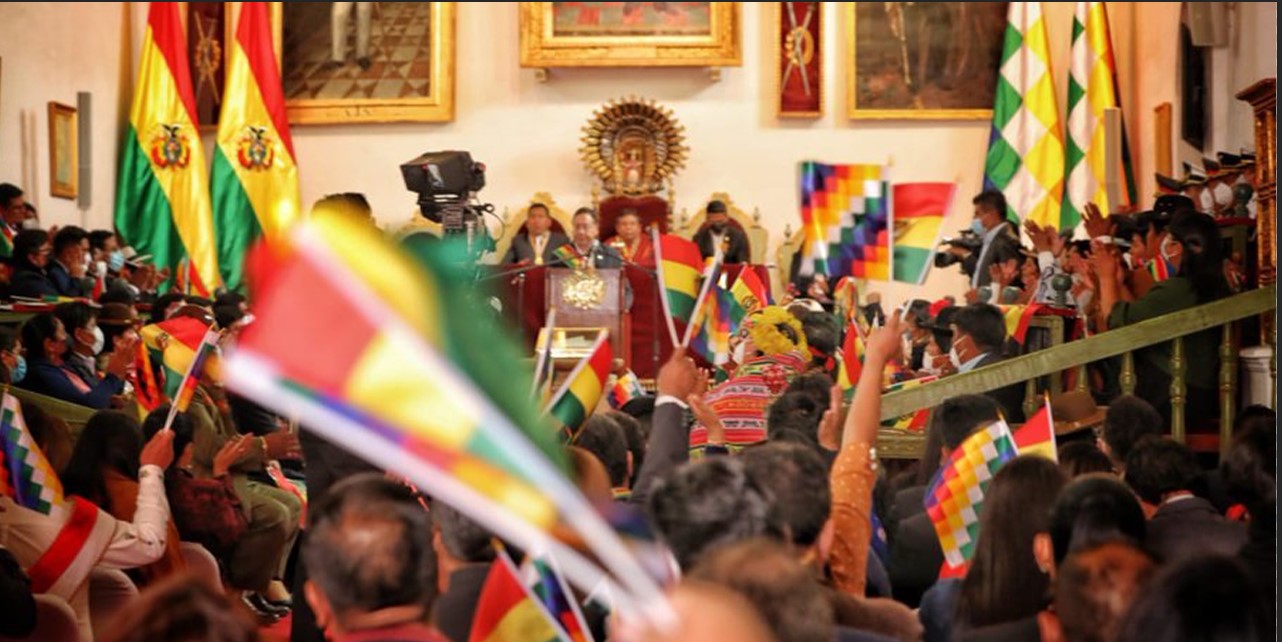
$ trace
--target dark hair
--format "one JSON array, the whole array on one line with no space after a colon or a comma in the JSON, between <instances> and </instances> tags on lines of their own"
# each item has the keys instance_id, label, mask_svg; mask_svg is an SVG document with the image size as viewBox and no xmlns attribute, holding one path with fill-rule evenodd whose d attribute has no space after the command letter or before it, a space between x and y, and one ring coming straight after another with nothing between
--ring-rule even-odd
<instances>
[{"instance_id":1,"label":"dark hair","mask_svg":"<svg viewBox=\"0 0 1282 642\"><path fill-rule=\"evenodd\" d=\"M833 607L823 588L814 578L810 569L796 560L779 544L767 540L755 539L723 548L708 554L690 574L690 579L706 581L728 587L745 597L773 631L775 639L791 642L829 642L835 637L835 617Z\"/></svg>"},{"instance_id":2,"label":"dark hair","mask_svg":"<svg viewBox=\"0 0 1282 642\"><path fill-rule=\"evenodd\" d=\"M14 326L0 325L0 352L7 352L14 349L18 340L18 331Z\"/></svg>"},{"instance_id":3,"label":"dark hair","mask_svg":"<svg viewBox=\"0 0 1282 642\"><path fill-rule=\"evenodd\" d=\"M88 237L91 249L104 250L108 240L115 238L115 232L107 230L95 230L88 233Z\"/></svg>"},{"instance_id":4,"label":"dark hair","mask_svg":"<svg viewBox=\"0 0 1282 642\"><path fill-rule=\"evenodd\" d=\"M25 321L20 329L24 348L33 360L49 358L45 351L44 342L55 338L57 329L62 323L51 313L38 313Z\"/></svg>"},{"instance_id":5,"label":"dark hair","mask_svg":"<svg viewBox=\"0 0 1282 642\"><path fill-rule=\"evenodd\" d=\"M175 461L181 457L186 447L194 441L195 427L192 421L186 413L180 412L175 414L174 420L170 427L174 435L172 445ZM163 404L151 411L143 421L141 428L144 439L148 441L163 428L170 410L170 404Z\"/></svg>"},{"instance_id":6,"label":"dark hair","mask_svg":"<svg viewBox=\"0 0 1282 642\"><path fill-rule=\"evenodd\" d=\"M915 299L910 302L904 316L904 321L910 321L919 326L924 324L930 321L930 301L922 299Z\"/></svg>"},{"instance_id":7,"label":"dark hair","mask_svg":"<svg viewBox=\"0 0 1282 642\"><path fill-rule=\"evenodd\" d=\"M1182 245L1184 250L1180 262L1178 275L1189 279L1198 302L1204 303L1228 296L1230 292L1224 273L1224 258L1220 231L1212 216L1190 210L1183 210L1175 214L1167 231L1171 238Z\"/></svg>"},{"instance_id":8,"label":"dark hair","mask_svg":"<svg viewBox=\"0 0 1282 642\"><path fill-rule=\"evenodd\" d=\"M627 455L628 451L626 438L621 427L611 418L604 415L599 414L589 417L571 443L590 452L603 464L609 476L611 485L616 488L624 487L628 481Z\"/></svg>"},{"instance_id":9,"label":"dark hair","mask_svg":"<svg viewBox=\"0 0 1282 642\"><path fill-rule=\"evenodd\" d=\"M954 316L951 323L961 332L971 337L978 348L984 351L1000 350L1004 345L1006 337L1006 327L1003 313L996 307L986 303L974 303L961 308Z\"/></svg>"},{"instance_id":10,"label":"dark hair","mask_svg":"<svg viewBox=\"0 0 1282 642\"><path fill-rule=\"evenodd\" d=\"M140 465L139 460L143 444L141 430L136 419L122 412L107 410L101 410L92 415L81 432L66 468L61 477L66 494L79 496L96 504L105 509L109 509L104 474L109 469L130 478L137 479Z\"/></svg>"},{"instance_id":11,"label":"dark hair","mask_svg":"<svg viewBox=\"0 0 1282 642\"><path fill-rule=\"evenodd\" d=\"M1067 481L1055 463L1041 456L1023 455L1009 461L997 471L985 494L976 549L957 601L957 613L975 628L1031 617L1044 608L1048 577L1038 567L1032 552L1035 535L1049 530L1049 508Z\"/></svg>"},{"instance_id":12,"label":"dark hair","mask_svg":"<svg viewBox=\"0 0 1282 642\"><path fill-rule=\"evenodd\" d=\"M591 217L594 223L599 223L599 219L596 211L589 207L580 207L573 214L572 218L575 218L581 215L586 215Z\"/></svg>"},{"instance_id":13,"label":"dark hair","mask_svg":"<svg viewBox=\"0 0 1282 642\"><path fill-rule=\"evenodd\" d=\"M986 189L972 199L972 204L978 206L995 211L1003 218L1007 217L1008 208L1006 198L1002 192L994 189Z\"/></svg>"},{"instance_id":14,"label":"dark hair","mask_svg":"<svg viewBox=\"0 0 1282 642\"><path fill-rule=\"evenodd\" d=\"M158 640L169 642L258 642L260 638L257 625L241 607L232 603L225 593L212 587L203 579L184 573L166 579L143 590L138 597L126 605L99 639L105 642L150 642Z\"/></svg>"},{"instance_id":15,"label":"dark hair","mask_svg":"<svg viewBox=\"0 0 1282 642\"><path fill-rule=\"evenodd\" d=\"M803 394L809 397L817 410L820 417L830 404L830 398L833 381L831 377L821 372L812 372L794 377L786 388L784 394L795 393Z\"/></svg>"},{"instance_id":16,"label":"dark hair","mask_svg":"<svg viewBox=\"0 0 1282 642\"><path fill-rule=\"evenodd\" d=\"M245 296L237 292L228 290L220 293L214 299L214 306L218 306L225 305L238 307L247 301Z\"/></svg>"},{"instance_id":17,"label":"dark hair","mask_svg":"<svg viewBox=\"0 0 1282 642\"><path fill-rule=\"evenodd\" d=\"M20 267L26 267L30 269L38 269L30 260L30 255L36 252L50 240L47 231L37 229L31 230L24 229L18 232L13 239L12 261L15 268Z\"/></svg>"},{"instance_id":18,"label":"dark hair","mask_svg":"<svg viewBox=\"0 0 1282 642\"><path fill-rule=\"evenodd\" d=\"M84 329L97 319L98 311L88 304L81 301L71 301L56 305L53 309L52 313L63 325L69 334L78 329Z\"/></svg>"},{"instance_id":19,"label":"dark hair","mask_svg":"<svg viewBox=\"0 0 1282 642\"><path fill-rule=\"evenodd\" d=\"M1148 642L1152 640L1176 642L1213 640L1217 642L1272 640L1273 623L1264 594L1255 588L1246 569L1235 559L1218 556L1192 557L1162 572L1135 602L1120 628L1116 642Z\"/></svg>"},{"instance_id":20,"label":"dark hair","mask_svg":"<svg viewBox=\"0 0 1282 642\"><path fill-rule=\"evenodd\" d=\"M14 184L8 183L0 183L0 208L7 208L12 199L20 197L24 195L23 190Z\"/></svg>"},{"instance_id":21,"label":"dark hair","mask_svg":"<svg viewBox=\"0 0 1282 642\"><path fill-rule=\"evenodd\" d=\"M60 255L62 251L71 246L77 246L88 238L88 233L82 228L75 226L68 226L59 229L53 239L53 252L55 256Z\"/></svg>"},{"instance_id":22,"label":"dark hair","mask_svg":"<svg viewBox=\"0 0 1282 642\"><path fill-rule=\"evenodd\" d=\"M542 209L544 213L550 216L551 213L549 207L543 203L539 202L534 202L529 205L527 209L527 216L531 213L536 209Z\"/></svg>"},{"instance_id":23,"label":"dark hair","mask_svg":"<svg viewBox=\"0 0 1282 642\"><path fill-rule=\"evenodd\" d=\"M137 297L128 287L112 287L108 289L99 297L98 302L102 305L106 305L110 303L118 303L133 306L137 304Z\"/></svg>"},{"instance_id":24,"label":"dark hair","mask_svg":"<svg viewBox=\"0 0 1282 642\"><path fill-rule=\"evenodd\" d=\"M1122 482L1109 475L1098 474L1085 476L1072 481L1062 491L1056 501L1051 514L1050 533L1057 565L1061 564L1069 553L1109 541L1122 540L1138 546L1144 541L1146 530L1144 514L1136 498Z\"/></svg>"},{"instance_id":25,"label":"dark hair","mask_svg":"<svg viewBox=\"0 0 1282 642\"><path fill-rule=\"evenodd\" d=\"M647 508L651 523L672 552L682 569L690 569L707 551L728 544L759 536L782 538L782 528L774 521L771 509L773 502L771 492L746 473L741 460L718 457L689 463L673 471L651 489Z\"/></svg>"},{"instance_id":26,"label":"dark hair","mask_svg":"<svg viewBox=\"0 0 1282 642\"><path fill-rule=\"evenodd\" d=\"M1155 572L1155 565L1152 559L1139 548L1124 542L1108 542L1070 554L1058 571L1055 583L1055 608L1066 642L1106 642L1115 639L1122 620L1133 603L1145 589Z\"/></svg>"},{"instance_id":27,"label":"dark hair","mask_svg":"<svg viewBox=\"0 0 1282 642\"><path fill-rule=\"evenodd\" d=\"M440 535L443 546L450 556L465 563L489 562L495 559L495 553L492 536L489 532L464 514L442 501L437 500L432 503L431 510L432 523Z\"/></svg>"},{"instance_id":28,"label":"dark hair","mask_svg":"<svg viewBox=\"0 0 1282 642\"><path fill-rule=\"evenodd\" d=\"M1130 451L1139 440L1148 435L1161 435L1163 428L1162 416L1146 401L1132 395L1125 395L1117 398L1110 404L1106 413L1101 433L1101 438L1111 452L1111 457L1117 464L1124 464Z\"/></svg>"},{"instance_id":29,"label":"dark hair","mask_svg":"<svg viewBox=\"0 0 1282 642\"><path fill-rule=\"evenodd\" d=\"M621 210L616 217L616 221L625 217L631 216L640 219L640 214L636 209L632 208L626 208Z\"/></svg>"},{"instance_id":30,"label":"dark hair","mask_svg":"<svg viewBox=\"0 0 1282 642\"><path fill-rule=\"evenodd\" d=\"M168 307L177 302L181 302L186 300L185 296L180 293L172 292L159 296L153 303L150 312L150 316L149 323L154 324L162 322L166 320L165 311Z\"/></svg>"},{"instance_id":31,"label":"dark hair","mask_svg":"<svg viewBox=\"0 0 1282 642\"><path fill-rule=\"evenodd\" d=\"M372 216L372 208L366 197L363 193L355 192L340 192L326 195L313 204L313 209L324 207L336 207L340 209L359 210L361 213Z\"/></svg>"},{"instance_id":32,"label":"dark hair","mask_svg":"<svg viewBox=\"0 0 1282 642\"><path fill-rule=\"evenodd\" d=\"M740 457L745 470L760 486L770 489L773 496L771 508L774 520L788 529L787 533L792 543L800 547L809 547L815 543L829 517L831 506L828 472L824 462L813 449L799 444L773 442L762 446L745 449Z\"/></svg>"},{"instance_id":33,"label":"dark hair","mask_svg":"<svg viewBox=\"0 0 1282 642\"><path fill-rule=\"evenodd\" d=\"M920 485L929 483L940 466L941 450L953 451L976 429L1000 418L1000 408L994 400L984 395L966 394L949 398L932 410L929 424L926 433L925 449L919 462L917 481Z\"/></svg>"},{"instance_id":34,"label":"dark hair","mask_svg":"<svg viewBox=\"0 0 1282 642\"><path fill-rule=\"evenodd\" d=\"M1192 491L1198 484L1201 474L1194 453L1184 445L1169 439L1150 435L1138 442L1127 456L1124 477L1125 481L1140 499L1151 505L1159 505L1164 495L1178 491Z\"/></svg>"},{"instance_id":35,"label":"dark hair","mask_svg":"<svg viewBox=\"0 0 1282 642\"><path fill-rule=\"evenodd\" d=\"M415 493L406 485L394 482L377 473L365 473L346 478L309 506L308 529L302 552L309 576L342 620L343 614L375 611L398 606L429 606L435 595L436 562L431 543L432 535L428 513L420 504Z\"/></svg>"},{"instance_id":36,"label":"dark hair","mask_svg":"<svg viewBox=\"0 0 1282 642\"><path fill-rule=\"evenodd\" d=\"M827 369L826 365L829 358L837 352L839 331L834 317L826 312L806 312L801 318L803 333L812 351L812 365ZM820 355L813 355L813 351L817 351Z\"/></svg>"},{"instance_id":37,"label":"dark hair","mask_svg":"<svg viewBox=\"0 0 1282 642\"><path fill-rule=\"evenodd\" d=\"M1235 433L1228 452L1219 467L1226 486L1228 494L1233 501L1246 505L1253 516L1259 513L1260 504L1276 498L1276 413L1267 407L1255 405L1247 408L1235 423Z\"/></svg>"},{"instance_id":38,"label":"dark hair","mask_svg":"<svg viewBox=\"0 0 1282 642\"><path fill-rule=\"evenodd\" d=\"M827 405L820 406L808 392L797 391L784 393L767 408L766 417L767 438L772 441L778 439L786 433L797 436L810 443L817 444L817 428Z\"/></svg>"},{"instance_id":39,"label":"dark hair","mask_svg":"<svg viewBox=\"0 0 1282 642\"><path fill-rule=\"evenodd\" d=\"M51 414L35 403L21 402L21 408L26 426L35 444L39 447L54 470L60 476L67 467L74 446L69 427L64 420Z\"/></svg>"},{"instance_id":40,"label":"dark hair","mask_svg":"<svg viewBox=\"0 0 1282 642\"><path fill-rule=\"evenodd\" d=\"M932 336L936 344L940 349L942 354L946 354L950 349L952 344L953 334L950 325L959 308L956 306L946 306L937 313L934 319L929 325Z\"/></svg>"},{"instance_id":41,"label":"dark hair","mask_svg":"<svg viewBox=\"0 0 1282 642\"><path fill-rule=\"evenodd\" d=\"M645 457L647 435L644 432L644 428L639 420L631 415L620 411L610 411L604 414L615 422L623 432L628 452L632 455L632 475L628 482L629 488L634 486Z\"/></svg>"},{"instance_id":42,"label":"dark hair","mask_svg":"<svg viewBox=\"0 0 1282 642\"><path fill-rule=\"evenodd\" d=\"M1061 445L1058 450L1058 460L1061 470L1071 479L1093 473L1109 473L1113 471L1113 465L1109 458L1090 441L1073 441Z\"/></svg>"},{"instance_id":43,"label":"dark hair","mask_svg":"<svg viewBox=\"0 0 1282 642\"><path fill-rule=\"evenodd\" d=\"M213 311L215 320L219 328L228 328L233 324L245 317L246 315L238 305L220 305L214 305Z\"/></svg>"}]
</instances>

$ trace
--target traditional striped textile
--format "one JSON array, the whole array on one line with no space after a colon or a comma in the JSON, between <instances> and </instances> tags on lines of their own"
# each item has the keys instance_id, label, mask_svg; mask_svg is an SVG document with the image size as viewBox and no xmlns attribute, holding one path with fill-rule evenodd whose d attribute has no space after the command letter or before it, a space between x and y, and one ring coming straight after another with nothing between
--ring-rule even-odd
<instances>
[{"instance_id":1,"label":"traditional striped textile","mask_svg":"<svg viewBox=\"0 0 1282 642\"><path fill-rule=\"evenodd\" d=\"M1064 230L1075 229L1080 222L1086 204L1093 201L1105 215L1136 202L1136 190L1124 122L1120 132L1122 164L1117 181L1121 187L1119 203L1110 202L1106 187L1109 180L1107 176L1104 121L1105 109L1121 106L1117 82L1117 70L1105 2L1077 2L1072 28L1073 32L1068 87L1068 124L1066 146L1066 179L1062 217L1060 228Z\"/></svg>"},{"instance_id":2,"label":"traditional striped textile","mask_svg":"<svg viewBox=\"0 0 1282 642\"><path fill-rule=\"evenodd\" d=\"M602 330L588 354L570 373L548 406L548 414L561 430L570 436L576 435L579 429L595 409L605 391L605 386L610 372L613 355L608 332Z\"/></svg>"},{"instance_id":3,"label":"traditional striped textile","mask_svg":"<svg viewBox=\"0 0 1282 642\"><path fill-rule=\"evenodd\" d=\"M573 244L567 244L553 249L553 256L567 267L574 269L584 269L587 265L587 259L577 251Z\"/></svg>"},{"instance_id":4,"label":"traditional striped textile","mask_svg":"<svg viewBox=\"0 0 1282 642\"><path fill-rule=\"evenodd\" d=\"M242 2L235 36L229 41L224 92L211 173L211 195L215 218L219 263L225 282L230 289L239 290L244 287L244 259L252 243L260 237L276 240L300 215L300 200L297 165L287 118L277 56L274 51L269 2Z\"/></svg>"},{"instance_id":5,"label":"traditional striped textile","mask_svg":"<svg viewBox=\"0 0 1282 642\"><path fill-rule=\"evenodd\" d=\"M501 551L492 564L478 599L468 642L568 642L552 617L543 605L520 580L516 569L506 552Z\"/></svg>"},{"instance_id":6,"label":"traditional striped textile","mask_svg":"<svg viewBox=\"0 0 1282 642\"><path fill-rule=\"evenodd\" d=\"M1013 439L1005 422L999 420L974 433L955 449L934 477L924 497L923 504L933 524L945 556L946 564L955 569L965 568L972 556L978 539L984 494L993 476L1004 463L1015 457L1017 453Z\"/></svg>"},{"instance_id":7,"label":"traditional striped textile","mask_svg":"<svg viewBox=\"0 0 1282 642\"><path fill-rule=\"evenodd\" d=\"M1040 2L1010 2L994 102L992 128L985 163L984 179L985 187L1001 191L1006 196L1010 220L1034 220L1040 225L1061 226L1061 205L1065 167L1065 150L1046 30Z\"/></svg>"},{"instance_id":8,"label":"traditional striped textile","mask_svg":"<svg viewBox=\"0 0 1282 642\"><path fill-rule=\"evenodd\" d=\"M141 254L152 254L154 264L171 268L178 274L179 261L189 256L193 263L191 289L205 297L221 285L206 163L197 121L187 41L179 13L179 2L151 2L141 49L141 60L119 169L115 215L116 227L124 240Z\"/></svg>"},{"instance_id":9,"label":"traditional striped textile","mask_svg":"<svg viewBox=\"0 0 1282 642\"><path fill-rule=\"evenodd\" d=\"M805 371L810 359L794 352L776 355L756 357L741 365L728 380L712 388L705 396L705 401L717 414L725 429L726 445L733 452L766 439L766 409L784 390L791 379ZM690 433L691 456L702 456L702 450L707 442L706 427L697 424Z\"/></svg>"},{"instance_id":10,"label":"traditional striped textile","mask_svg":"<svg viewBox=\"0 0 1282 642\"><path fill-rule=\"evenodd\" d=\"M955 190L955 184L943 182L928 183L905 183L893 185L894 234L893 263L894 280L922 285L933 262L933 258L941 236L942 222L950 207Z\"/></svg>"},{"instance_id":11,"label":"traditional striped textile","mask_svg":"<svg viewBox=\"0 0 1282 642\"><path fill-rule=\"evenodd\" d=\"M833 165L808 161L801 164L801 214L804 237L800 275L820 273L831 277L852 276L864 279L889 280L891 275L890 218L886 169L878 164Z\"/></svg>"}]
</instances>

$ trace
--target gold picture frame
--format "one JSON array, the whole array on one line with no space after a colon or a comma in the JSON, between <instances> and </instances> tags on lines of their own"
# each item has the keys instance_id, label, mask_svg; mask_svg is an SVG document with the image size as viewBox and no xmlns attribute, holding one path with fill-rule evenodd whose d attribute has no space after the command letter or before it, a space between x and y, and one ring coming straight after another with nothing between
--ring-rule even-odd
<instances>
[{"instance_id":1,"label":"gold picture frame","mask_svg":"<svg viewBox=\"0 0 1282 642\"><path fill-rule=\"evenodd\" d=\"M50 170L50 192L53 197L75 199L78 195L78 175L79 171L77 107L50 101L48 105Z\"/></svg>"},{"instance_id":2,"label":"gold picture frame","mask_svg":"<svg viewBox=\"0 0 1282 642\"><path fill-rule=\"evenodd\" d=\"M707 5L706 31L703 26L705 16L698 16L694 25L680 23L680 16L663 25L654 25L653 33L646 33L646 21L655 22L664 18L644 17L641 24L632 24L625 20L611 20L627 3L586 3L520 2L520 63L522 67L546 68L553 67L596 67L741 66L742 60L740 2L719 2L697 3ZM586 33L558 33L557 16L559 10L598 11L598 24L578 27ZM636 3L638 11L661 11L648 3ZM671 11L698 10L692 7L674 7L679 3L669 3ZM562 4L576 6L558 8Z\"/></svg>"},{"instance_id":3,"label":"gold picture frame","mask_svg":"<svg viewBox=\"0 0 1282 642\"><path fill-rule=\"evenodd\" d=\"M379 64L409 69L404 86L414 89L411 82L426 72L426 95L409 97L377 96L355 98L348 96L306 96L315 90L314 86L304 86L306 75L318 72L314 62L297 63L292 57L295 40L289 37L285 3L273 2L273 22L277 51L281 52L282 82L284 86L288 119L291 124L383 123L404 122L450 122L455 116L456 36L457 2L395 3L388 2L356 3L345 30L356 41L362 18L375 25L369 30L387 29L376 38L366 34L371 49L368 66L348 69L350 60L345 60L340 68L328 71L349 76L351 81L349 93L382 91L381 81L367 79L372 74L377 78ZM428 5L427 51L429 60L423 60L416 54L410 59L400 59L410 47L419 51L425 46L407 41L397 46L380 47L379 41L415 37L395 23L391 27L402 31L394 32L382 23L390 12L422 11L417 5ZM301 5L330 6L341 3L289 3L289 11L302 10ZM360 5L367 5L372 16L361 18ZM315 29L307 29L303 36L314 34ZM324 31L328 34L330 27L326 22Z\"/></svg>"},{"instance_id":4,"label":"gold picture frame","mask_svg":"<svg viewBox=\"0 0 1282 642\"><path fill-rule=\"evenodd\" d=\"M1007 15L1006 2L958 2L870 3L842 2L845 14L844 25L847 86L847 117L853 119L964 120L987 120L992 118L992 110ZM860 66L859 16L862 11L866 19L883 19L888 23L895 20L894 11L899 11L900 28L896 30L887 25L871 23L865 31L890 39L922 26L934 29L929 35L938 37L944 42L961 42L979 49L968 68L971 74L953 82L957 94L968 93L966 97L948 95L947 91L931 93L914 87L907 80L914 72L926 67L925 61L910 61L911 53L920 49L907 47L908 35L904 35L895 51L888 53L886 43L864 44L865 60L883 62L891 56L901 59L902 71L889 74L885 64L873 69L874 62ZM875 93L871 88L875 85L886 91L871 101L880 104L860 104L860 96ZM925 12L934 11L939 18L905 18L903 11ZM989 81L993 89L980 100L973 88ZM966 38L956 37L956 29L971 29ZM950 13L971 13L969 17L957 18ZM927 102L946 105L940 107L928 106ZM947 105L950 100L962 104ZM976 83L976 77L985 79Z\"/></svg>"}]
</instances>

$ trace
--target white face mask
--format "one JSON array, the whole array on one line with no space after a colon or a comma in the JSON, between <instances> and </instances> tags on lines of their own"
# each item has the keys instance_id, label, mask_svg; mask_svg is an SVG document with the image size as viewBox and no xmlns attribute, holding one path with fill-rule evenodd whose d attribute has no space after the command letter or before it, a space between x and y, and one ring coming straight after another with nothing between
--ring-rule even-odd
<instances>
[{"instance_id":1,"label":"white face mask","mask_svg":"<svg viewBox=\"0 0 1282 642\"><path fill-rule=\"evenodd\" d=\"M948 357L952 366L956 369L960 370L962 363L957 351L955 347L951 347L949 352Z\"/></svg>"},{"instance_id":2,"label":"white face mask","mask_svg":"<svg viewBox=\"0 0 1282 642\"><path fill-rule=\"evenodd\" d=\"M41 229L38 219L32 218L26 218L21 223L21 228L25 230L36 230Z\"/></svg>"},{"instance_id":3,"label":"white face mask","mask_svg":"<svg viewBox=\"0 0 1282 642\"><path fill-rule=\"evenodd\" d=\"M1216 204L1223 207L1232 205L1234 201L1232 188L1226 182L1218 182L1214 189L1213 199Z\"/></svg>"},{"instance_id":4,"label":"white face mask","mask_svg":"<svg viewBox=\"0 0 1282 642\"><path fill-rule=\"evenodd\" d=\"M743 364L745 360L747 341L740 341L733 350L732 355L732 360L737 364Z\"/></svg>"},{"instance_id":5,"label":"white face mask","mask_svg":"<svg viewBox=\"0 0 1282 642\"><path fill-rule=\"evenodd\" d=\"M1215 201L1211 190L1204 188L1200 191L1199 200L1200 210L1205 213L1210 213L1213 209Z\"/></svg>"},{"instance_id":6,"label":"white face mask","mask_svg":"<svg viewBox=\"0 0 1282 642\"><path fill-rule=\"evenodd\" d=\"M1168 249L1172 245L1177 245L1178 243L1174 241L1168 236L1164 237L1159 247L1159 253L1162 258L1168 262L1170 262L1175 255L1174 252Z\"/></svg>"}]
</instances>

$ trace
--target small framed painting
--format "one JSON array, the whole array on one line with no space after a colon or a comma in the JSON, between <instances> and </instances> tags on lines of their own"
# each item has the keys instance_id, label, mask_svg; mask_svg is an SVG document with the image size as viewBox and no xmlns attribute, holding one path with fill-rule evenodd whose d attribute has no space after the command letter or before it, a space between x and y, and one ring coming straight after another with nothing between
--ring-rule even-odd
<instances>
[{"instance_id":1,"label":"small framed painting","mask_svg":"<svg viewBox=\"0 0 1282 642\"><path fill-rule=\"evenodd\" d=\"M520 62L523 67L572 67L739 66L742 58L740 39L740 2L520 2Z\"/></svg>"},{"instance_id":2,"label":"small framed painting","mask_svg":"<svg viewBox=\"0 0 1282 642\"><path fill-rule=\"evenodd\" d=\"M79 162L78 151L77 108L56 102L49 102L48 106L51 196L72 199L77 198Z\"/></svg>"},{"instance_id":3,"label":"small framed painting","mask_svg":"<svg viewBox=\"0 0 1282 642\"><path fill-rule=\"evenodd\" d=\"M778 54L776 62L777 82L776 112L779 117L814 118L822 116L824 109L823 54L823 8L821 2L778 2L775 25L776 43Z\"/></svg>"}]
</instances>

